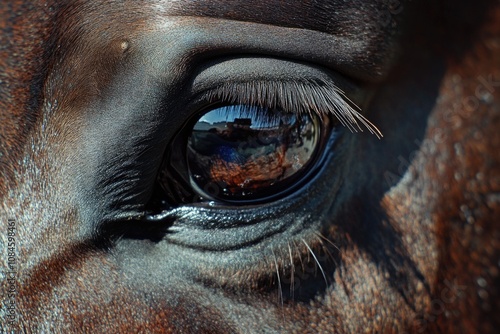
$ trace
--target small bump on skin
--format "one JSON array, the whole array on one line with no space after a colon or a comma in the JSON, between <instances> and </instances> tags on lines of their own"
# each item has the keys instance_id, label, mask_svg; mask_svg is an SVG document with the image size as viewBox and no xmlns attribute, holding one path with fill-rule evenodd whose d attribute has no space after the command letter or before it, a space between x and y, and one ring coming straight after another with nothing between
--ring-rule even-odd
<instances>
[{"instance_id":1,"label":"small bump on skin","mask_svg":"<svg viewBox=\"0 0 500 334\"><path fill-rule=\"evenodd\" d=\"M129 42L125 40L126 41L122 41L120 45L120 47L122 51L122 52L126 52L129 48Z\"/></svg>"}]
</instances>

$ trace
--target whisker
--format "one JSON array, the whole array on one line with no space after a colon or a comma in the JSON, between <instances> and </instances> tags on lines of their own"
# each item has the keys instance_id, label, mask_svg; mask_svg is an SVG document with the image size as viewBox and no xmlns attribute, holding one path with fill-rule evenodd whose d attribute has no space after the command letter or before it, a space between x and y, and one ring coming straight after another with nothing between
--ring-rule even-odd
<instances>
[{"instance_id":1,"label":"whisker","mask_svg":"<svg viewBox=\"0 0 500 334\"><path fill-rule=\"evenodd\" d=\"M292 297L293 300L294 296L294 283L295 267L293 259L292 250L289 243L287 243L289 252L291 266L291 270L290 275L291 275L290 282L290 293Z\"/></svg>"},{"instance_id":2,"label":"whisker","mask_svg":"<svg viewBox=\"0 0 500 334\"><path fill-rule=\"evenodd\" d=\"M316 235L317 239L320 244L322 249L335 264L337 267L338 265L338 264L335 258L331 252L330 251L328 246L326 245L324 240L317 234Z\"/></svg>"},{"instance_id":3,"label":"whisker","mask_svg":"<svg viewBox=\"0 0 500 334\"><path fill-rule=\"evenodd\" d=\"M296 243L294 239L293 242L293 243L295 247L298 251L299 256L299 260L301 264L301 270L304 271L304 263L302 258L302 254L299 249L299 248Z\"/></svg>"},{"instance_id":4,"label":"whisker","mask_svg":"<svg viewBox=\"0 0 500 334\"><path fill-rule=\"evenodd\" d=\"M325 281L326 286L328 286L328 281L326 277L326 275L321 265L316 256L310 247L305 240L301 238L302 241L305 245L315 260L322 274Z\"/></svg>"},{"instance_id":5,"label":"whisker","mask_svg":"<svg viewBox=\"0 0 500 334\"><path fill-rule=\"evenodd\" d=\"M327 242L335 248L340 252L340 248L336 245L329 239L322 234L318 232L315 232L315 235L321 239Z\"/></svg>"},{"instance_id":6,"label":"whisker","mask_svg":"<svg viewBox=\"0 0 500 334\"><path fill-rule=\"evenodd\" d=\"M282 308L283 308L283 297L281 280L279 271L279 267L277 261L276 254L275 256L274 250L272 250L276 271L278 282L278 303L280 303Z\"/></svg>"}]
</instances>

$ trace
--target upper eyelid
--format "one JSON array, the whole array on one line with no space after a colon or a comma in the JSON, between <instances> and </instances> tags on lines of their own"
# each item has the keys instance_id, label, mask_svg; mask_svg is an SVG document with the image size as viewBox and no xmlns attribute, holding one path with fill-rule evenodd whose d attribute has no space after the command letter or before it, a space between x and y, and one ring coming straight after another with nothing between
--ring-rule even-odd
<instances>
[{"instance_id":1,"label":"upper eyelid","mask_svg":"<svg viewBox=\"0 0 500 334\"><path fill-rule=\"evenodd\" d=\"M320 115L334 115L340 123L353 132L363 131L362 125L371 133L379 138L383 136L379 129L357 110L361 109L355 105L338 86L333 83L321 80L312 80L302 79L289 81L275 80L254 80L243 82L226 82L203 92L201 98L211 103L220 102L231 104L249 105L270 108L279 108L287 112L299 114L312 112Z\"/></svg>"}]
</instances>

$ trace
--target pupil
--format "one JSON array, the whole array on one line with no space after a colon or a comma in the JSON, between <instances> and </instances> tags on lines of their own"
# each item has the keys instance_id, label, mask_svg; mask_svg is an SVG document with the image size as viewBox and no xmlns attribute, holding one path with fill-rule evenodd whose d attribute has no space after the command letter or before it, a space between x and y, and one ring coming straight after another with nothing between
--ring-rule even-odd
<instances>
[{"instance_id":1,"label":"pupil","mask_svg":"<svg viewBox=\"0 0 500 334\"><path fill-rule=\"evenodd\" d=\"M188 139L187 150L188 167L192 186L204 197L223 200L256 200L274 195L286 189L301 173L312 159L318 145L320 124L316 117L305 115L293 115L279 110L241 105L232 105L214 109L206 113L196 122Z\"/></svg>"}]
</instances>

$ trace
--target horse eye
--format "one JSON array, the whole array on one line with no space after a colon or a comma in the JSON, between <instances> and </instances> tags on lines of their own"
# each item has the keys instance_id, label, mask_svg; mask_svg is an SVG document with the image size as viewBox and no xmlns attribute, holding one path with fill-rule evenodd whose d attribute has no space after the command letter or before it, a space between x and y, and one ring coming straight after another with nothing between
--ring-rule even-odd
<instances>
[{"instance_id":1,"label":"horse eye","mask_svg":"<svg viewBox=\"0 0 500 334\"><path fill-rule=\"evenodd\" d=\"M325 123L329 123L315 114L294 114L275 109L243 105L231 105L213 108L193 119L186 127L183 137L185 137L184 152L169 159L185 159L187 184L199 198L239 204L270 200L291 190L305 178L316 160L326 130ZM172 182L162 182L163 189L169 194L173 191L169 188ZM169 161L166 165L175 165L176 161Z\"/></svg>"}]
</instances>

